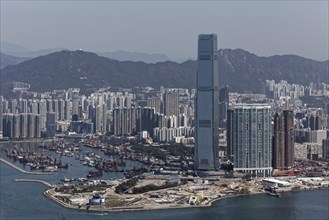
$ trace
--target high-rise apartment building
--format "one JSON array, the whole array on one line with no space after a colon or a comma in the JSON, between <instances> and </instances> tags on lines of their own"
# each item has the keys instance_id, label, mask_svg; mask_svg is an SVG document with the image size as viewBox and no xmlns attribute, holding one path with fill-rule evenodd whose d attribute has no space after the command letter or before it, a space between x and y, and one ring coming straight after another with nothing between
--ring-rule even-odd
<instances>
[{"instance_id":1,"label":"high-rise apartment building","mask_svg":"<svg viewBox=\"0 0 329 220\"><path fill-rule=\"evenodd\" d=\"M156 112L160 113L161 111L161 98L156 96L154 96L147 99L147 106L155 109Z\"/></svg>"},{"instance_id":2,"label":"high-rise apartment building","mask_svg":"<svg viewBox=\"0 0 329 220\"><path fill-rule=\"evenodd\" d=\"M72 116L71 111L72 102L68 99L65 100L64 115L64 119L67 120L71 120Z\"/></svg>"},{"instance_id":3,"label":"high-rise apartment building","mask_svg":"<svg viewBox=\"0 0 329 220\"><path fill-rule=\"evenodd\" d=\"M293 167L294 157L294 115L292 111L284 111L281 114L277 113L275 114L274 119L273 143L272 148L273 146L272 155L273 155L272 159L273 169L285 169Z\"/></svg>"},{"instance_id":4,"label":"high-rise apartment building","mask_svg":"<svg viewBox=\"0 0 329 220\"><path fill-rule=\"evenodd\" d=\"M28 134L28 115L25 113L21 114L20 115L20 134L21 138L27 138Z\"/></svg>"},{"instance_id":5,"label":"high-rise apartment building","mask_svg":"<svg viewBox=\"0 0 329 220\"><path fill-rule=\"evenodd\" d=\"M45 132L46 128L46 115L47 111L46 100L42 99L39 102L38 109L39 107L40 123L40 128L42 132Z\"/></svg>"},{"instance_id":6,"label":"high-rise apartment building","mask_svg":"<svg viewBox=\"0 0 329 220\"><path fill-rule=\"evenodd\" d=\"M164 114L167 116L175 115L178 116L179 114L179 98L178 93L174 92L168 92L164 94L163 99Z\"/></svg>"},{"instance_id":7,"label":"high-rise apartment building","mask_svg":"<svg viewBox=\"0 0 329 220\"><path fill-rule=\"evenodd\" d=\"M196 112L196 126L195 168L198 170L217 170L219 161L218 158L218 134L219 112L218 107L219 95L218 91L219 89L218 82L217 39L217 35L213 34L201 34L198 39L198 59L197 82Z\"/></svg>"},{"instance_id":8,"label":"high-rise apartment building","mask_svg":"<svg viewBox=\"0 0 329 220\"><path fill-rule=\"evenodd\" d=\"M329 140L328 138L323 140L322 141L322 157L323 159L327 159L328 161L329 157Z\"/></svg>"},{"instance_id":9,"label":"high-rise apartment building","mask_svg":"<svg viewBox=\"0 0 329 220\"><path fill-rule=\"evenodd\" d=\"M79 115L79 93L80 89L76 88L72 90L72 120L74 121L78 121Z\"/></svg>"},{"instance_id":10,"label":"high-rise apartment building","mask_svg":"<svg viewBox=\"0 0 329 220\"><path fill-rule=\"evenodd\" d=\"M226 153L228 158L232 160L234 159L233 156L234 156L233 141L233 115L234 111L232 109L228 109L227 112L227 118L226 127L227 131L226 134L227 146Z\"/></svg>"},{"instance_id":11,"label":"high-rise apartment building","mask_svg":"<svg viewBox=\"0 0 329 220\"><path fill-rule=\"evenodd\" d=\"M225 128L226 127L227 119L227 112L229 105L229 95L228 86L223 86L219 91L219 125L221 128Z\"/></svg>"},{"instance_id":12,"label":"high-rise apartment building","mask_svg":"<svg viewBox=\"0 0 329 220\"><path fill-rule=\"evenodd\" d=\"M46 123L46 127L47 135L48 137L52 137L55 136L56 125L55 120L56 122L55 117L56 119L55 115L56 116L54 112L47 112L46 119L47 117Z\"/></svg>"},{"instance_id":13,"label":"high-rise apartment building","mask_svg":"<svg viewBox=\"0 0 329 220\"><path fill-rule=\"evenodd\" d=\"M271 107L267 105L257 104L238 104L233 107L232 119L233 125L232 134L233 138L234 170L237 171L247 172L253 175L259 175L266 176L271 174L272 168L272 156L271 147L272 143L271 122L272 115L271 114Z\"/></svg>"},{"instance_id":14,"label":"high-rise apartment building","mask_svg":"<svg viewBox=\"0 0 329 220\"><path fill-rule=\"evenodd\" d=\"M26 114L26 113L17 114L7 113L3 115L3 119L2 123L3 127L3 135L4 137L13 138L35 138L41 137L40 122L40 116L36 114L30 113Z\"/></svg>"}]
</instances>

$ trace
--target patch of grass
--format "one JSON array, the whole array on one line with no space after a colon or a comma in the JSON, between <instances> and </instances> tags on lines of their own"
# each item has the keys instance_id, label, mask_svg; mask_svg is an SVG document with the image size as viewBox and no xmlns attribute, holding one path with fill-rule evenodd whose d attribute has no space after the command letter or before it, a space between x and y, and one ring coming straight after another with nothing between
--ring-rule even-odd
<instances>
[{"instance_id":1,"label":"patch of grass","mask_svg":"<svg viewBox=\"0 0 329 220\"><path fill-rule=\"evenodd\" d=\"M124 206L128 203L122 199L118 197L112 196L108 196L110 197L106 197L105 202L105 206L110 207L117 207Z\"/></svg>"}]
</instances>

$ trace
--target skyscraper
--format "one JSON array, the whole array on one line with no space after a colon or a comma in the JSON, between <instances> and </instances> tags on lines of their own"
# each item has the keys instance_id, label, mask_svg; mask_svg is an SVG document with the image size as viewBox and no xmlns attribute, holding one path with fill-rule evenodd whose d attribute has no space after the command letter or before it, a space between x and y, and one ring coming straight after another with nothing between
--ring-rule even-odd
<instances>
[{"instance_id":1,"label":"skyscraper","mask_svg":"<svg viewBox=\"0 0 329 220\"><path fill-rule=\"evenodd\" d=\"M232 123L233 125L233 138L234 170L250 173L253 175L259 175L266 176L271 174L272 168L272 157L271 146L272 142L271 125L271 107L267 105L257 104L240 104L233 107Z\"/></svg>"},{"instance_id":2,"label":"skyscraper","mask_svg":"<svg viewBox=\"0 0 329 220\"><path fill-rule=\"evenodd\" d=\"M196 136L195 159L195 168L199 170L216 170L218 167L218 134L219 112L218 105L219 97L218 99L219 91L218 81L217 42L217 35L213 34L201 34L198 39L198 60L197 83L196 113Z\"/></svg>"}]
</instances>

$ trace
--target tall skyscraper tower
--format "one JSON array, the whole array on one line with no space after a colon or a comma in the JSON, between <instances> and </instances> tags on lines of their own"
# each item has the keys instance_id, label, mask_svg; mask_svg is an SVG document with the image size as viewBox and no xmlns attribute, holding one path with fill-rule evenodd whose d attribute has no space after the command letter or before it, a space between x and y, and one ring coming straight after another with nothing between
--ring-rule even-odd
<instances>
[{"instance_id":1,"label":"tall skyscraper tower","mask_svg":"<svg viewBox=\"0 0 329 220\"><path fill-rule=\"evenodd\" d=\"M196 132L195 163L195 168L198 170L216 170L218 167L218 135L219 111L218 107L219 95L218 77L217 44L217 35L213 34L201 34L198 39L198 60L197 83L196 113Z\"/></svg>"}]
</instances>

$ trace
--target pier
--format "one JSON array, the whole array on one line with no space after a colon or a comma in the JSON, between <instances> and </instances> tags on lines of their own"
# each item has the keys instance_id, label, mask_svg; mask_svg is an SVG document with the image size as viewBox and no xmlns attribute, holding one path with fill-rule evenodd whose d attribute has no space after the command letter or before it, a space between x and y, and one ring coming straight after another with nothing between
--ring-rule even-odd
<instances>
[{"instance_id":1,"label":"pier","mask_svg":"<svg viewBox=\"0 0 329 220\"><path fill-rule=\"evenodd\" d=\"M4 159L0 157L0 161L10 166L18 171L19 171L26 174L39 175L50 175L53 173L45 172L35 172L27 171L18 167L15 165Z\"/></svg>"},{"instance_id":2,"label":"pier","mask_svg":"<svg viewBox=\"0 0 329 220\"><path fill-rule=\"evenodd\" d=\"M52 187L52 186L51 184L47 182L42 180L30 179L15 179L15 182L33 182L40 183L48 187Z\"/></svg>"}]
</instances>

